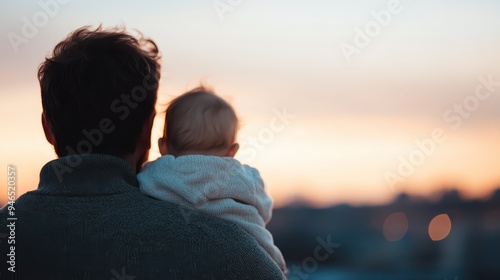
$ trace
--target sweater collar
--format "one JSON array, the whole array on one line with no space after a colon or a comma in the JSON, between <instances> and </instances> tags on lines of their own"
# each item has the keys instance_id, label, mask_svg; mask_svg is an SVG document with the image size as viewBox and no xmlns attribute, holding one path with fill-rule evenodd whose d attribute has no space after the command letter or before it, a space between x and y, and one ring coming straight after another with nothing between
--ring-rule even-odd
<instances>
[{"instance_id":1,"label":"sweater collar","mask_svg":"<svg viewBox=\"0 0 500 280\"><path fill-rule=\"evenodd\" d=\"M74 196L104 194L121 193L119 192L130 191L130 187L136 187L138 192L138 183L135 172L128 162L118 157L101 154L80 154L60 158L49 162L43 167L40 173L40 182L37 190L42 193L57 195L65 195Z\"/></svg>"}]
</instances>

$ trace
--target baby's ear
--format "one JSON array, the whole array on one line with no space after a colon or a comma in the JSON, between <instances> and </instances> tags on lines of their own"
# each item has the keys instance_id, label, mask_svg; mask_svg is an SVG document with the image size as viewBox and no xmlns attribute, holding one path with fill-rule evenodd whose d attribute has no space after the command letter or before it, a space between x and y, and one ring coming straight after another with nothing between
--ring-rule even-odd
<instances>
[{"instance_id":1,"label":"baby's ear","mask_svg":"<svg viewBox=\"0 0 500 280\"><path fill-rule=\"evenodd\" d=\"M167 143L166 138L162 138L164 137L158 139L158 145L160 153L163 157L163 155L167 155L168 153Z\"/></svg>"},{"instance_id":2,"label":"baby's ear","mask_svg":"<svg viewBox=\"0 0 500 280\"><path fill-rule=\"evenodd\" d=\"M235 144L232 144L228 151L227 155L226 156L230 157L234 157L239 149L239 144L237 143L233 143Z\"/></svg>"}]
</instances>

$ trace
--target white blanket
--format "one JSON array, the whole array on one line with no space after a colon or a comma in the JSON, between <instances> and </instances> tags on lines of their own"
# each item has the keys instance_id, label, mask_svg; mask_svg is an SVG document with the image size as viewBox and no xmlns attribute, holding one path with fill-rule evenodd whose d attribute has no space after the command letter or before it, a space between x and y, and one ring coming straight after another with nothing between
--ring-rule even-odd
<instances>
[{"instance_id":1,"label":"white blanket","mask_svg":"<svg viewBox=\"0 0 500 280\"><path fill-rule=\"evenodd\" d=\"M142 192L158 199L171 202L189 208L198 210L207 214L231 221L238 224L246 231L253 236L277 263L283 271L286 271L285 261L280 251L274 244L272 235L265 227L271 218L272 212L272 200L267 194L262 180L257 170L249 166L240 164L235 158L199 155L191 155L176 157L167 154L152 162L146 164L143 169L138 175L140 186Z\"/></svg>"}]
</instances>

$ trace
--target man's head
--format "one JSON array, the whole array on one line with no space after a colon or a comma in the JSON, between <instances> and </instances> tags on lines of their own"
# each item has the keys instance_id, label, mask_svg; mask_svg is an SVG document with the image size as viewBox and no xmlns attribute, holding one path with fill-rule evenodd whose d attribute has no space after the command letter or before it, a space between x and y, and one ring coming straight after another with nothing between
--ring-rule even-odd
<instances>
[{"instance_id":1,"label":"man's head","mask_svg":"<svg viewBox=\"0 0 500 280\"><path fill-rule=\"evenodd\" d=\"M152 40L134 37L119 28L105 30L100 27L94 30L84 27L75 31L56 46L51 56L41 64L38 74L40 84L43 110L42 120L47 140L54 145L57 155L61 157L73 154L97 153L113 155L126 158L144 156L150 148L150 138L152 121L154 117L160 71L158 48Z\"/></svg>"},{"instance_id":2,"label":"man's head","mask_svg":"<svg viewBox=\"0 0 500 280\"><path fill-rule=\"evenodd\" d=\"M226 102L212 92L202 87L198 87L178 97L171 102L166 112L165 122L164 137L159 139L159 147L162 155L169 154L176 156L192 154L199 154L219 156L234 156L240 146L235 143L238 126L238 119L232 107Z\"/></svg>"}]
</instances>

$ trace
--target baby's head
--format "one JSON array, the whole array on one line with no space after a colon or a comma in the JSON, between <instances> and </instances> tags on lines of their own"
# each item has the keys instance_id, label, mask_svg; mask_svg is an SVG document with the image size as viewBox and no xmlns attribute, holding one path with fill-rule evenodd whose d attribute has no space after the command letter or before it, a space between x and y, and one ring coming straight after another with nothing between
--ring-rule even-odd
<instances>
[{"instance_id":1,"label":"baby's head","mask_svg":"<svg viewBox=\"0 0 500 280\"><path fill-rule=\"evenodd\" d=\"M184 155L196 154L233 157L236 153L239 147L236 141L236 136L238 128L238 120L233 109L229 104L209 90L203 87L198 87L174 99L170 104L166 112L164 133L163 138L159 138L159 148L162 155L170 154L176 157Z\"/></svg>"}]
</instances>

